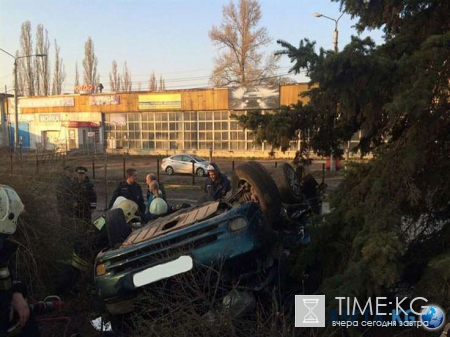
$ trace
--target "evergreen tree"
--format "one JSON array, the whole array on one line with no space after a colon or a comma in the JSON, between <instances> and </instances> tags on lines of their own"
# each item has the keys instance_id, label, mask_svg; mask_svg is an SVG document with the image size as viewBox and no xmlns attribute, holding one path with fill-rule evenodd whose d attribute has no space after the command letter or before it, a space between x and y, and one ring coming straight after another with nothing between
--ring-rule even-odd
<instances>
[{"instance_id":1,"label":"evergreen tree","mask_svg":"<svg viewBox=\"0 0 450 337\"><path fill-rule=\"evenodd\" d=\"M277 41L284 49L277 53L290 57L293 66L291 72L306 71L311 80L311 89L305 94L309 99L308 103L284 107L271 116L263 116L259 111L239 118L241 125L254 131L259 137L259 141L273 136L281 147L284 139L294 139L299 129L309 135L311 149L321 155L329 154L331 149L337 150L360 129L364 137L355 149L364 154L371 153L375 157L367 164L355 165L347 171L345 180L331 199L332 212L312 233L313 243L297 257L294 272L299 278L307 270L318 272L317 284L322 292L333 296L357 296L361 298L389 293L396 294L400 285L407 287L411 297L424 296L432 303L439 303L446 312L450 309L449 267L450 261L450 108L450 52L450 3L446 1L397 1L393 2L340 0L343 11L359 19L356 27L360 30L378 28L385 29L385 43L377 47L371 39L354 38L340 53L323 50L315 51L314 42L304 39L297 48L286 41ZM278 130L274 125L283 125L283 133Z\"/></svg>"}]
</instances>

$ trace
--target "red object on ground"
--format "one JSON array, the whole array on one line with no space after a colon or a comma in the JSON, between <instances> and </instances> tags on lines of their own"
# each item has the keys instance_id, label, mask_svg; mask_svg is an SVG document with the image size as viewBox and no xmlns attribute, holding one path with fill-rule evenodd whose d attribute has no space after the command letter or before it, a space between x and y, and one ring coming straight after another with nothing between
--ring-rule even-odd
<instances>
[{"instance_id":1,"label":"red object on ground","mask_svg":"<svg viewBox=\"0 0 450 337\"><path fill-rule=\"evenodd\" d=\"M336 171L339 171L341 168L341 159L339 157L335 157L335 165ZM331 161L330 156L327 156L326 159L326 170L330 170L331 166Z\"/></svg>"}]
</instances>

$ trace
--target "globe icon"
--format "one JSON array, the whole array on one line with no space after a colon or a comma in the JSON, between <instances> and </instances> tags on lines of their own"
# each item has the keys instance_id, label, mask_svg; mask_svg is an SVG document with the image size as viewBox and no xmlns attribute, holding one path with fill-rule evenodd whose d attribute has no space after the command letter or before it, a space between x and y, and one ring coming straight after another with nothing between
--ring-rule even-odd
<instances>
[{"instance_id":1,"label":"globe icon","mask_svg":"<svg viewBox=\"0 0 450 337\"><path fill-rule=\"evenodd\" d=\"M433 305L426 308L422 311L420 318L425 327L428 329L434 330L437 329L443 324L444 320L444 314L442 310L437 306Z\"/></svg>"}]
</instances>

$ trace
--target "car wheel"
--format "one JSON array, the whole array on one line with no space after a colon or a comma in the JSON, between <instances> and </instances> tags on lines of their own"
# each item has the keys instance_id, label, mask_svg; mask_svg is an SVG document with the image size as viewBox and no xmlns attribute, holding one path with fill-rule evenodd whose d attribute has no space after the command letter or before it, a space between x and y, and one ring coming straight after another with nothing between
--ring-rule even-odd
<instances>
[{"instance_id":1,"label":"car wheel","mask_svg":"<svg viewBox=\"0 0 450 337\"><path fill-rule=\"evenodd\" d=\"M241 186L248 183L253 190L250 196L254 199L257 199L252 201L258 202L260 207L269 223L276 224L276 221L280 215L281 207L281 199L277 188L273 179L266 171L258 169L255 164L245 163L236 168L235 172L238 178L238 185Z\"/></svg>"},{"instance_id":2,"label":"car wheel","mask_svg":"<svg viewBox=\"0 0 450 337\"><path fill-rule=\"evenodd\" d=\"M256 161L248 161L247 164L254 167L255 169L260 170L266 172L264 173L270 176L270 174L267 168L260 163Z\"/></svg>"},{"instance_id":3,"label":"car wheel","mask_svg":"<svg viewBox=\"0 0 450 337\"><path fill-rule=\"evenodd\" d=\"M165 171L167 171L165 172L169 175L173 175L174 173L174 171L172 167L170 166L168 166Z\"/></svg>"},{"instance_id":4,"label":"car wheel","mask_svg":"<svg viewBox=\"0 0 450 337\"><path fill-rule=\"evenodd\" d=\"M131 234L131 228L127 224L124 213L121 209L113 209L106 212L105 217L105 224L110 246L115 246L115 245L123 243L127 237Z\"/></svg>"},{"instance_id":5,"label":"car wheel","mask_svg":"<svg viewBox=\"0 0 450 337\"><path fill-rule=\"evenodd\" d=\"M196 175L202 177L205 175L205 170L202 168L198 168L196 172Z\"/></svg>"},{"instance_id":6,"label":"car wheel","mask_svg":"<svg viewBox=\"0 0 450 337\"><path fill-rule=\"evenodd\" d=\"M302 201L303 195L301 185L301 178L294 169L289 163L285 163L274 171L273 177L275 181L281 196L283 202L288 203L298 203Z\"/></svg>"}]
</instances>

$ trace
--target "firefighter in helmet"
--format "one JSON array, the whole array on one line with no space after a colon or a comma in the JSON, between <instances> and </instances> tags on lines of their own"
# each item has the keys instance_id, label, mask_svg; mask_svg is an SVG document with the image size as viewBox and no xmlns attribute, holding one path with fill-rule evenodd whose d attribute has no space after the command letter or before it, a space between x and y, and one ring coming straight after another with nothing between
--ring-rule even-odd
<instances>
[{"instance_id":1,"label":"firefighter in helmet","mask_svg":"<svg viewBox=\"0 0 450 337\"><path fill-rule=\"evenodd\" d=\"M59 294L67 293L73 291L78 283L80 276L88 271L96 256L103 248L112 247L124 241L132 231L129 225L139 212L139 206L133 201L122 197L118 197L112 208L105 213L105 215L95 220L93 224L95 228L93 233L87 238L79 241L74 244L71 258L61 272L56 289Z\"/></svg>"},{"instance_id":2,"label":"firefighter in helmet","mask_svg":"<svg viewBox=\"0 0 450 337\"><path fill-rule=\"evenodd\" d=\"M24 211L24 207L19 196L14 189L6 185L0 185L0 336L5 336L19 324L22 328L19 336L40 336L39 330L36 322L30 318L30 309L27 302L27 291L26 287L15 279L15 275L11 274L10 262L13 261L12 257L18 248L17 244L8 237L16 232L18 217ZM14 323L14 317L18 320Z\"/></svg>"}]
</instances>

